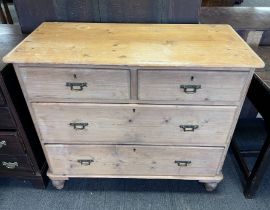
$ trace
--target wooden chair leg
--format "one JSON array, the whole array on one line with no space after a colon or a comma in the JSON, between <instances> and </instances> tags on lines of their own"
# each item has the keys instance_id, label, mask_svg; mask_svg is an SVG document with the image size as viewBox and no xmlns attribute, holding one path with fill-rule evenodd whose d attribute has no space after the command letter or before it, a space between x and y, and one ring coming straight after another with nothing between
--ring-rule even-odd
<instances>
[{"instance_id":1,"label":"wooden chair leg","mask_svg":"<svg viewBox=\"0 0 270 210\"><path fill-rule=\"evenodd\" d=\"M266 170L270 160L270 134L268 134L267 138L261 150L254 166L249 177L248 178L247 183L244 190L244 194L246 198L252 198L255 194L258 189L260 183Z\"/></svg>"},{"instance_id":2,"label":"wooden chair leg","mask_svg":"<svg viewBox=\"0 0 270 210\"><path fill-rule=\"evenodd\" d=\"M2 0L5 11L7 23L12 24L13 24L12 16L11 15L9 10L8 5L6 0Z\"/></svg>"},{"instance_id":3,"label":"wooden chair leg","mask_svg":"<svg viewBox=\"0 0 270 210\"><path fill-rule=\"evenodd\" d=\"M245 179L248 179L250 172L248 168L247 164L244 158L241 154L240 150L236 142L234 141L236 140L232 140L231 145L231 149L236 160L240 168L240 169L244 175Z\"/></svg>"},{"instance_id":4,"label":"wooden chair leg","mask_svg":"<svg viewBox=\"0 0 270 210\"><path fill-rule=\"evenodd\" d=\"M0 19L2 23L3 24L7 24L6 16L5 15L4 11L3 11L1 3L3 1L0 0Z\"/></svg>"}]
</instances>

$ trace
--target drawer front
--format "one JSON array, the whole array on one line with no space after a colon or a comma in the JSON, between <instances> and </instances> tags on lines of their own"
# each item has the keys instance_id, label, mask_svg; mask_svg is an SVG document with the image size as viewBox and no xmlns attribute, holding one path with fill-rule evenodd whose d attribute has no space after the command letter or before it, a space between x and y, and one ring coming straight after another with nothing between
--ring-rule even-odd
<instances>
[{"instance_id":1,"label":"drawer front","mask_svg":"<svg viewBox=\"0 0 270 210\"><path fill-rule=\"evenodd\" d=\"M215 176L223 153L223 148L213 147L193 147L149 146L145 146L103 145L45 145L48 155L48 160L50 168L53 174L80 175L144 175L149 176L153 175L176 176L199 176Z\"/></svg>"},{"instance_id":2,"label":"drawer front","mask_svg":"<svg viewBox=\"0 0 270 210\"><path fill-rule=\"evenodd\" d=\"M2 154L9 155L22 155L25 153L24 150L21 139L16 132L9 132L1 133L0 131L0 155L4 155Z\"/></svg>"},{"instance_id":3,"label":"drawer front","mask_svg":"<svg viewBox=\"0 0 270 210\"><path fill-rule=\"evenodd\" d=\"M22 156L14 156L4 155L0 155L0 173L4 172L5 173L32 173L33 170L32 169L28 158L26 155Z\"/></svg>"},{"instance_id":4,"label":"drawer front","mask_svg":"<svg viewBox=\"0 0 270 210\"><path fill-rule=\"evenodd\" d=\"M138 99L143 100L177 101L182 104L232 104L238 104L240 100L244 85L248 78L249 74L248 72L226 72L218 71L220 72L210 71L191 71L153 70L140 70L138 74Z\"/></svg>"},{"instance_id":5,"label":"drawer front","mask_svg":"<svg viewBox=\"0 0 270 210\"><path fill-rule=\"evenodd\" d=\"M0 129L16 129L16 126L12 117L10 111L8 107L0 107Z\"/></svg>"},{"instance_id":6,"label":"drawer front","mask_svg":"<svg viewBox=\"0 0 270 210\"><path fill-rule=\"evenodd\" d=\"M138 105L132 104L126 105L116 104L112 105L100 104L92 104L38 103L33 103L33 108L41 134L42 140L47 143L79 143L77 142L104 144L135 144L180 145L225 145L230 128L232 124L236 107L212 106L188 106L166 105Z\"/></svg>"},{"instance_id":7,"label":"drawer front","mask_svg":"<svg viewBox=\"0 0 270 210\"><path fill-rule=\"evenodd\" d=\"M35 67L24 68L24 67L20 69L22 79L26 88L27 94L31 101L39 101L43 102L50 101L58 102L67 101L73 101L77 102L78 100L82 101L101 100L130 99L130 74L128 70L91 69L63 68L39 68Z\"/></svg>"},{"instance_id":8,"label":"drawer front","mask_svg":"<svg viewBox=\"0 0 270 210\"><path fill-rule=\"evenodd\" d=\"M1 106L5 105L5 101L4 96L2 92L1 87L0 88L0 106Z\"/></svg>"}]
</instances>

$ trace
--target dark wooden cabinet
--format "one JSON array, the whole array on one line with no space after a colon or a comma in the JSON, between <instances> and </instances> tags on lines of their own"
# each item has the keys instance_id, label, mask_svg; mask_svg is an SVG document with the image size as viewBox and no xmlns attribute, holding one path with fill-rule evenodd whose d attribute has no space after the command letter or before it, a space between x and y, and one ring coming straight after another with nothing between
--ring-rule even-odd
<instances>
[{"instance_id":1,"label":"dark wooden cabinet","mask_svg":"<svg viewBox=\"0 0 270 210\"><path fill-rule=\"evenodd\" d=\"M17 155L24 155L26 150L24 146L23 147L22 139L17 132L11 131L6 132L2 131L0 134L0 147L1 155L8 155L12 154Z\"/></svg>"},{"instance_id":2,"label":"dark wooden cabinet","mask_svg":"<svg viewBox=\"0 0 270 210\"><path fill-rule=\"evenodd\" d=\"M47 168L47 164L36 132L20 87L12 64L6 65L2 63L2 57L25 37L19 33L18 26L6 25L0 25L0 42L1 46L0 51L0 128L0 177L13 177L31 181L34 187L45 188L48 180L46 174Z\"/></svg>"},{"instance_id":3,"label":"dark wooden cabinet","mask_svg":"<svg viewBox=\"0 0 270 210\"><path fill-rule=\"evenodd\" d=\"M202 2L202 6L211 6L209 7L216 6L226 6L224 7L233 6L235 4L239 4L243 2L243 0L203 0Z\"/></svg>"},{"instance_id":4,"label":"dark wooden cabinet","mask_svg":"<svg viewBox=\"0 0 270 210\"><path fill-rule=\"evenodd\" d=\"M9 176L12 169L15 172L13 173L21 174L32 175L33 171L33 170L31 166L30 160L27 155L20 156L8 155L0 155L0 160L1 164L0 167L1 172L5 174L6 172Z\"/></svg>"},{"instance_id":5,"label":"dark wooden cabinet","mask_svg":"<svg viewBox=\"0 0 270 210\"><path fill-rule=\"evenodd\" d=\"M14 0L15 5L21 27L23 33L31 33L37 26L46 21L75 22L107 22L135 23L198 23L198 17L201 4L201 0L133 0L135 1L127 0L59 0L23 0Z\"/></svg>"}]
</instances>

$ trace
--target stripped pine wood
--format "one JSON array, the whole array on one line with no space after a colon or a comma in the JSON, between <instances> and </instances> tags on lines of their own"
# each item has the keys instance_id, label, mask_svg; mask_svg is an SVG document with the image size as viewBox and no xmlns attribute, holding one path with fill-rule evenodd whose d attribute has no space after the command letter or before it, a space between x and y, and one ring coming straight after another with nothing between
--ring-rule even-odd
<instances>
[{"instance_id":1,"label":"stripped pine wood","mask_svg":"<svg viewBox=\"0 0 270 210\"><path fill-rule=\"evenodd\" d=\"M22 43L3 59L7 62L13 62L25 97L50 168L48 175L57 189L61 189L70 177L84 177L166 179L174 179L197 180L205 184L207 190L212 191L223 178L221 171L235 126L255 68L263 67L264 63L240 38L228 25L172 25L112 24L44 23ZM75 91L70 87L75 84Z\"/></svg>"},{"instance_id":2,"label":"stripped pine wood","mask_svg":"<svg viewBox=\"0 0 270 210\"><path fill-rule=\"evenodd\" d=\"M69 180L69 178L83 178L81 177L88 178L119 178L138 179L169 179L174 180L172 179L187 180L203 180L202 183L212 182L216 182L217 183L223 180L223 178L224 178L222 174L218 174L214 176L202 176L198 175L192 176L186 175L188 176L180 175L171 175L173 176L166 175L162 176L158 175L132 175L116 175L108 174L104 175L92 174L68 175L64 174L58 175L54 174L50 171L48 171L47 174L50 179L55 180L63 180L61 181Z\"/></svg>"},{"instance_id":3,"label":"stripped pine wood","mask_svg":"<svg viewBox=\"0 0 270 210\"><path fill-rule=\"evenodd\" d=\"M33 108L41 134L41 138L44 143L66 143L111 144L137 144L160 145L190 145L213 146L225 146L230 128L234 118L236 107L232 106L225 107L221 106L214 107L210 106L187 106L165 105L118 105L96 104L76 104L54 103L34 103ZM81 127L75 129L70 123L88 123L81 131ZM179 126L199 126L193 131L185 131L183 127Z\"/></svg>"},{"instance_id":4,"label":"stripped pine wood","mask_svg":"<svg viewBox=\"0 0 270 210\"><path fill-rule=\"evenodd\" d=\"M62 98L66 100L93 100L97 99L108 100L130 99L130 74L129 70L94 69L62 68L58 68L26 67L21 67L20 70L22 74L22 78L28 92L29 99L33 101L42 101L43 98L48 98L55 101ZM66 86L68 82L70 85ZM80 85L84 85L81 88Z\"/></svg>"},{"instance_id":5,"label":"stripped pine wood","mask_svg":"<svg viewBox=\"0 0 270 210\"><path fill-rule=\"evenodd\" d=\"M226 67L260 68L264 66L263 62L251 49L236 33L229 25L210 25L152 24L106 24L84 23L43 23L17 47L9 54L4 57L4 61L13 63L60 64L112 65L133 66L166 66L199 67Z\"/></svg>"},{"instance_id":6,"label":"stripped pine wood","mask_svg":"<svg viewBox=\"0 0 270 210\"><path fill-rule=\"evenodd\" d=\"M51 162L50 168L53 174L68 174L72 175L89 174L93 174L104 175L108 174L113 175L143 175L147 176L156 175L173 175L194 176L199 174L202 176L215 176L217 167L223 152L223 148L218 148L174 147L146 146L130 146L114 145L110 146L82 145L45 145L46 149L49 154L50 164ZM183 161L183 163L179 166L176 161ZM189 161L186 166L185 161Z\"/></svg>"},{"instance_id":7,"label":"stripped pine wood","mask_svg":"<svg viewBox=\"0 0 270 210\"><path fill-rule=\"evenodd\" d=\"M223 103L228 102L237 104L239 102L243 89L244 84L250 72L235 72L205 71L207 72L199 71L192 71L148 70L139 70L138 75L138 96L140 100L174 100L179 102L184 101L191 104L198 102L201 104L207 104L213 102L219 102ZM198 85L199 87L194 94L190 94L180 85Z\"/></svg>"}]
</instances>

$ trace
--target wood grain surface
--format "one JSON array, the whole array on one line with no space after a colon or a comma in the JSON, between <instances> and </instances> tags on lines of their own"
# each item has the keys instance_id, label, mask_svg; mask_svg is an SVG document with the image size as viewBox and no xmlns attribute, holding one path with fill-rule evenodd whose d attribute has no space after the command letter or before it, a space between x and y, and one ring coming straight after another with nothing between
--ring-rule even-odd
<instances>
[{"instance_id":1,"label":"wood grain surface","mask_svg":"<svg viewBox=\"0 0 270 210\"><path fill-rule=\"evenodd\" d=\"M162 175L169 176L173 175L194 176L215 176L217 168L223 153L224 148L207 147L202 148L196 147L179 147L141 146L106 145L56 145L50 144L52 145L46 145L45 147L49 155L49 159L50 169L55 175L59 174L76 175L85 174L92 175L138 175L153 176ZM186 166L179 166L174 162L177 161L191 161L190 165ZM82 165L78 161L80 160L91 160L91 165Z\"/></svg>"},{"instance_id":2,"label":"wood grain surface","mask_svg":"<svg viewBox=\"0 0 270 210\"><path fill-rule=\"evenodd\" d=\"M249 75L249 72L236 72L204 71L174 71L166 70L162 71L150 70L139 70L138 75L138 98L141 100L165 100L170 101L174 100L180 103L184 101L191 104L197 103L202 104L208 104L214 102L219 102L223 104L230 101L233 105L239 103L244 86ZM189 94L185 92L181 85L200 85L200 89L196 90L196 93Z\"/></svg>"},{"instance_id":3,"label":"wood grain surface","mask_svg":"<svg viewBox=\"0 0 270 210\"><path fill-rule=\"evenodd\" d=\"M227 140L229 131L235 115L236 106L187 106L165 105L141 105L129 104L131 105L96 104L38 103L32 103L33 107L43 142L46 143L70 143L75 144L79 143L98 144L139 144L162 145L185 145L224 146ZM88 123L84 130L75 130L69 123ZM198 125L198 128L193 131L184 131L181 125Z\"/></svg>"},{"instance_id":4,"label":"wood grain surface","mask_svg":"<svg viewBox=\"0 0 270 210\"><path fill-rule=\"evenodd\" d=\"M110 65L139 66L174 66L191 67L256 68L260 68L264 67L264 63L236 33L229 25L210 25L142 24L101 24L79 23L43 23L37 30L30 35L18 46L10 53L4 57L4 62L21 63L27 63L68 64Z\"/></svg>"},{"instance_id":5,"label":"wood grain surface","mask_svg":"<svg viewBox=\"0 0 270 210\"><path fill-rule=\"evenodd\" d=\"M49 98L54 101L83 101L83 100L88 101L101 99L104 100L113 100L130 99L130 74L129 70L105 69L77 68L65 68L31 67L22 67L20 69L24 84L27 90L29 99L32 101L44 101ZM66 86L66 83L78 84L73 89L69 86ZM78 85L83 83L85 84L81 91Z\"/></svg>"},{"instance_id":6,"label":"wood grain surface","mask_svg":"<svg viewBox=\"0 0 270 210\"><path fill-rule=\"evenodd\" d=\"M214 186L222 179L221 170L245 95L255 68L262 68L265 64L229 25L186 25L114 24L44 23L4 59L7 62L13 62L50 167L49 177L57 182L59 187L63 187L63 181L71 177L93 177L172 178L198 180L202 182L213 182ZM83 90L69 94L70 89L65 86L65 82L88 82ZM196 93L186 93L180 85L200 85ZM179 166L174 162L178 161L192 161L186 166ZM184 131L183 126L195 126L194 131Z\"/></svg>"}]
</instances>

